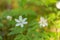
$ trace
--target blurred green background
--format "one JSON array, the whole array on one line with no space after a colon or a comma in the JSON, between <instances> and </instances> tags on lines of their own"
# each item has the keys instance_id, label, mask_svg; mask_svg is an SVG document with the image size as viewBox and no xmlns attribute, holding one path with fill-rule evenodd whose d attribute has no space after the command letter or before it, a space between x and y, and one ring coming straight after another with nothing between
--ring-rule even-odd
<instances>
[{"instance_id":1,"label":"blurred green background","mask_svg":"<svg viewBox=\"0 0 60 40\"><path fill-rule=\"evenodd\" d=\"M59 2L60 4L60 0L0 0L0 40L60 40L60 9L58 9L56 4ZM23 18L27 18L28 24L24 25L24 26L22 29L20 26L16 27L15 25L16 25L15 19L18 19L19 16L22 16ZM49 26L43 27L41 28L38 23L40 19L41 16L47 19L48 25ZM12 18L11 22L10 20L7 20L7 16L11 16Z\"/></svg>"}]
</instances>

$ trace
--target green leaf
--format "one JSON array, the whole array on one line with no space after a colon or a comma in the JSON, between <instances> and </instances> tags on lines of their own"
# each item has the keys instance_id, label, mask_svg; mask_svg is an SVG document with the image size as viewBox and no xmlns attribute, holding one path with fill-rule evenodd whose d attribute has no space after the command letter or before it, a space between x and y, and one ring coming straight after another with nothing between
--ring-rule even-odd
<instances>
[{"instance_id":1,"label":"green leaf","mask_svg":"<svg viewBox=\"0 0 60 40\"><path fill-rule=\"evenodd\" d=\"M0 24L0 28L4 27L4 26L1 22Z\"/></svg>"},{"instance_id":2,"label":"green leaf","mask_svg":"<svg viewBox=\"0 0 60 40\"><path fill-rule=\"evenodd\" d=\"M2 40L2 36L0 36L0 40Z\"/></svg>"},{"instance_id":3,"label":"green leaf","mask_svg":"<svg viewBox=\"0 0 60 40\"><path fill-rule=\"evenodd\" d=\"M20 5L22 7L24 7L27 1L28 0L21 0Z\"/></svg>"}]
</instances>

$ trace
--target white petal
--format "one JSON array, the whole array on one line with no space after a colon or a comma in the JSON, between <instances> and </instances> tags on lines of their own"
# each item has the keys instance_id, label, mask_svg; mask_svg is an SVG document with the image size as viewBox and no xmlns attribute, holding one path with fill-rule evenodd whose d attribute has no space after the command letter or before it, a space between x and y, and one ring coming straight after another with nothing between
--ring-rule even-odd
<instances>
[{"instance_id":1,"label":"white petal","mask_svg":"<svg viewBox=\"0 0 60 40\"><path fill-rule=\"evenodd\" d=\"M40 17L40 20L44 20L44 17Z\"/></svg>"},{"instance_id":2,"label":"white petal","mask_svg":"<svg viewBox=\"0 0 60 40\"><path fill-rule=\"evenodd\" d=\"M47 25L42 25L44 27Z\"/></svg>"},{"instance_id":3,"label":"white petal","mask_svg":"<svg viewBox=\"0 0 60 40\"><path fill-rule=\"evenodd\" d=\"M9 20L12 20L12 17L11 16L7 16L8 21Z\"/></svg>"},{"instance_id":4,"label":"white petal","mask_svg":"<svg viewBox=\"0 0 60 40\"><path fill-rule=\"evenodd\" d=\"M19 26L21 24L16 24L16 26Z\"/></svg>"},{"instance_id":5,"label":"white petal","mask_svg":"<svg viewBox=\"0 0 60 40\"><path fill-rule=\"evenodd\" d=\"M48 26L48 25L49 24L45 23L44 22L43 27Z\"/></svg>"},{"instance_id":6,"label":"white petal","mask_svg":"<svg viewBox=\"0 0 60 40\"><path fill-rule=\"evenodd\" d=\"M21 28L22 27L25 25L21 24Z\"/></svg>"},{"instance_id":7,"label":"white petal","mask_svg":"<svg viewBox=\"0 0 60 40\"><path fill-rule=\"evenodd\" d=\"M23 22L23 24L27 24L29 22Z\"/></svg>"},{"instance_id":8,"label":"white petal","mask_svg":"<svg viewBox=\"0 0 60 40\"><path fill-rule=\"evenodd\" d=\"M27 18L25 18L24 17L23 22L27 20Z\"/></svg>"},{"instance_id":9,"label":"white petal","mask_svg":"<svg viewBox=\"0 0 60 40\"><path fill-rule=\"evenodd\" d=\"M11 18L11 16L7 16L7 18Z\"/></svg>"},{"instance_id":10,"label":"white petal","mask_svg":"<svg viewBox=\"0 0 60 40\"><path fill-rule=\"evenodd\" d=\"M17 19L15 19L16 22L21 22Z\"/></svg>"},{"instance_id":11,"label":"white petal","mask_svg":"<svg viewBox=\"0 0 60 40\"><path fill-rule=\"evenodd\" d=\"M56 7L59 9L60 9L60 1L56 3Z\"/></svg>"},{"instance_id":12,"label":"white petal","mask_svg":"<svg viewBox=\"0 0 60 40\"><path fill-rule=\"evenodd\" d=\"M45 27L47 25L43 24L40 24L40 27Z\"/></svg>"},{"instance_id":13,"label":"white petal","mask_svg":"<svg viewBox=\"0 0 60 40\"><path fill-rule=\"evenodd\" d=\"M19 20L22 21L22 16L19 16Z\"/></svg>"},{"instance_id":14,"label":"white petal","mask_svg":"<svg viewBox=\"0 0 60 40\"><path fill-rule=\"evenodd\" d=\"M46 21L46 20L44 17L40 17L41 22L42 21Z\"/></svg>"},{"instance_id":15,"label":"white petal","mask_svg":"<svg viewBox=\"0 0 60 40\"><path fill-rule=\"evenodd\" d=\"M45 23L46 26L48 26L48 23Z\"/></svg>"},{"instance_id":16,"label":"white petal","mask_svg":"<svg viewBox=\"0 0 60 40\"><path fill-rule=\"evenodd\" d=\"M40 23L40 26L44 25Z\"/></svg>"}]
</instances>

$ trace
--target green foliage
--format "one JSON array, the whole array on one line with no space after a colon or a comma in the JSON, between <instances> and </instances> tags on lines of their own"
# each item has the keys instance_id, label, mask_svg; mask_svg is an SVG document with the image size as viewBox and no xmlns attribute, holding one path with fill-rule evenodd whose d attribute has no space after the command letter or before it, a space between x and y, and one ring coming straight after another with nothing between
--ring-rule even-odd
<instances>
[{"instance_id":1,"label":"green foliage","mask_svg":"<svg viewBox=\"0 0 60 40\"><path fill-rule=\"evenodd\" d=\"M0 22L0 28L4 27L3 26L2 22L1 24Z\"/></svg>"},{"instance_id":2,"label":"green foliage","mask_svg":"<svg viewBox=\"0 0 60 40\"><path fill-rule=\"evenodd\" d=\"M2 40L2 36L0 36L0 40Z\"/></svg>"}]
</instances>

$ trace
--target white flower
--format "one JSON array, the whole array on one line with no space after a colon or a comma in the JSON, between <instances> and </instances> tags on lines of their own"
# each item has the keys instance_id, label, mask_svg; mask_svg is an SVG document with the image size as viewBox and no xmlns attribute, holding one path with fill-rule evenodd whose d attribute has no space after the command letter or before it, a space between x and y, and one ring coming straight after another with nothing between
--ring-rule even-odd
<instances>
[{"instance_id":1,"label":"white flower","mask_svg":"<svg viewBox=\"0 0 60 40\"><path fill-rule=\"evenodd\" d=\"M60 1L56 3L56 7L59 9L60 9Z\"/></svg>"},{"instance_id":2,"label":"white flower","mask_svg":"<svg viewBox=\"0 0 60 40\"><path fill-rule=\"evenodd\" d=\"M16 26L19 26L24 27L24 24L27 24L26 20L28 19L26 18L23 19L22 16L19 16L19 19L15 19L16 23L17 22Z\"/></svg>"},{"instance_id":3,"label":"white flower","mask_svg":"<svg viewBox=\"0 0 60 40\"><path fill-rule=\"evenodd\" d=\"M11 22L12 18L11 16L7 16L7 20L10 20Z\"/></svg>"},{"instance_id":4,"label":"white flower","mask_svg":"<svg viewBox=\"0 0 60 40\"><path fill-rule=\"evenodd\" d=\"M47 20L42 17L40 17L40 22L39 20L40 27L43 27L48 26Z\"/></svg>"}]
</instances>

